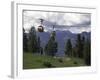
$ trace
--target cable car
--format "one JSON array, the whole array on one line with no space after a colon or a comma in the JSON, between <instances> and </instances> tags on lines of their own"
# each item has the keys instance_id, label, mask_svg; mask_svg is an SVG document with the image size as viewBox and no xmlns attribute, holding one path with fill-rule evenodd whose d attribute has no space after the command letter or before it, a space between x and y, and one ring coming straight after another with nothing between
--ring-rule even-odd
<instances>
[{"instance_id":1,"label":"cable car","mask_svg":"<svg viewBox=\"0 0 100 80\"><path fill-rule=\"evenodd\" d=\"M38 32L44 32L44 27L42 25L44 20L42 19L40 19L40 21L41 25L39 26L38 27Z\"/></svg>"}]
</instances>

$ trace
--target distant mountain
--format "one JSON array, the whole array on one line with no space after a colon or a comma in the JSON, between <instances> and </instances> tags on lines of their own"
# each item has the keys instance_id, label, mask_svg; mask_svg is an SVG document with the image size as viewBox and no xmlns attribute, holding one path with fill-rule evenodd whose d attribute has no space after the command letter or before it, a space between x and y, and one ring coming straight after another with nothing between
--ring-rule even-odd
<instances>
[{"instance_id":1,"label":"distant mountain","mask_svg":"<svg viewBox=\"0 0 100 80\"><path fill-rule=\"evenodd\" d=\"M56 39L58 43L58 50L57 55L64 56L64 53L65 45L67 41L67 39L75 39L75 34L73 34L69 31L56 31Z\"/></svg>"},{"instance_id":2,"label":"distant mountain","mask_svg":"<svg viewBox=\"0 0 100 80\"><path fill-rule=\"evenodd\" d=\"M79 33L73 33L69 31L66 31L56 30L56 40L58 43L58 52L56 53L58 57L59 56L64 56L65 54L64 53L65 45L68 39L72 39L71 40L73 47L74 47L76 43L77 35ZM43 47L44 48L46 44L47 44L50 37L50 32L37 32L37 34L40 38L41 42L41 47ZM89 39L90 41L91 37L91 32L83 32L79 34L82 34L80 35L85 37L85 39Z\"/></svg>"},{"instance_id":3,"label":"distant mountain","mask_svg":"<svg viewBox=\"0 0 100 80\"><path fill-rule=\"evenodd\" d=\"M45 47L46 43L47 44L50 37L50 33L48 32L37 32L37 34L40 38L41 43L41 47Z\"/></svg>"}]
</instances>

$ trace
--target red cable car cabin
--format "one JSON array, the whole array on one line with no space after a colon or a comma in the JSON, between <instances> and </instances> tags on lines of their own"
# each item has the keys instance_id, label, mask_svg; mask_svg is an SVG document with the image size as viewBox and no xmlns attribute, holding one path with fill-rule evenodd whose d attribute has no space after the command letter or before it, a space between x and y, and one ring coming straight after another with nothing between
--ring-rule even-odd
<instances>
[{"instance_id":1,"label":"red cable car cabin","mask_svg":"<svg viewBox=\"0 0 100 80\"><path fill-rule=\"evenodd\" d=\"M38 31L40 32L44 32L44 30L43 26L39 25L41 26L38 26Z\"/></svg>"},{"instance_id":2,"label":"red cable car cabin","mask_svg":"<svg viewBox=\"0 0 100 80\"><path fill-rule=\"evenodd\" d=\"M40 32L44 32L44 28L43 28L42 24L44 20L43 19L39 19L41 24L42 25L38 26L38 31Z\"/></svg>"},{"instance_id":3,"label":"red cable car cabin","mask_svg":"<svg viewBox=\"0 0 100 80\"><path fill-rule=\"evenodd\" d=\"M43 28L42 24L44 20L43 19L39 19L41 24L42 25L38 26L38 31L40 32L44 32L44 28Z\"/></svg>"}]
</instances>

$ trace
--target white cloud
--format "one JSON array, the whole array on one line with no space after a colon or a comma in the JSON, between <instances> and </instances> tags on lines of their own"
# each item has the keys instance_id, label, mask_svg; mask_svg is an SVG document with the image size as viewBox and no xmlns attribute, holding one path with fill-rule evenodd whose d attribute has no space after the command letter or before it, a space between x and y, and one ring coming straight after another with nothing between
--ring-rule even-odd
<instances>
[{"instance_id":1,"label":"white cloud","mask_svg":"<svg viewBox=\"0 0 100 80\"><path fill-rule=\"evenodd\" d=\"M91 15L89 14L71 13L65 13L51 12L47 12L33 11L24 11L24 26L25 30L29 30L31 27L32 26L33 26L37 29L40 24L40 20L39 20L40 18L44 19L43 26L44 24L45 31L52 30L52 26L56 24L56 26L57 24L56 29L60 29L69 30L72 32L78 33L84 31L90 31L91 19Z\"/></svg>"}]
</instances>

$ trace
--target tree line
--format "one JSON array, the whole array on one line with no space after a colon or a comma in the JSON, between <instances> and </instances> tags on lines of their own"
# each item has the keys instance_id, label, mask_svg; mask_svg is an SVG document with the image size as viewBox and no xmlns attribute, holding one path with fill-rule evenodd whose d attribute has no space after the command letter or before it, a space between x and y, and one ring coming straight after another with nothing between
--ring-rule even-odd
<instances>
[{"instance_id":1,"label":"tree line","mask_svg":"<svg viewBox=\"0 0 100 80\"><path fill-rule=\"evenodd\" d=\"M25 33L24 27L23 30L23 51L25 52L38 53L42 54L45 53L46 55L55 56L56 51L57 53L57 46L58 48L57 44L58 45L55 38L56 34L54 30L51 34L51 36L49 40L44 49L43 50L43 46L42 48L40 44L41 43L40 38L41 37L37 36L36 31L34 27L32 27L29 31L28 35L27 33Z\"/></svg>"},{"instance_id":2,"label":"tree line","mask_svg":"<svg viewBox=\"0 0 100 80\"><path fill-rule=\"evenodd\" d=\"M75 47L72 47L72 44L70 39L67 40L65 48L65 54L70 57L74 57L79 58L85 59L84 60L87 65L91 65L91 43L89 39L85 39L85 37L80 35L81 34L77 34L77 37Z\"/></svg>"},{"instance_id":3,"label":"tree line","mask_svg":"<svg viewBox=\"0 0 100 80\"><path fill-rule=\"evenodd\" d=\"M58 46L59 44L57 42L55 36L56 38L56 33L57 32L53 31L52 32L49 39L48 43L46 44L44 48L42 47L41 46L41 41L39 36L37 36L36 31L34 27L32 27L29 31L28 35L27 33L25 33L24 27L23 30L23 51L26 52L30 52L36 54L34 53L38 53L42 55L43 54L51 56L56 56L56 54L58 50ZM81 34L77 34L77 37L75 46L73 47L71 40L71 39L66 40L65 48L64 50L66 51L64 51L67 56L69 57L73 57L85 59L84 60L87 65L90 65L91 63L91 44L90 40L85 38L86 37L79 35Z\"/></svg>"}]
</instances>

